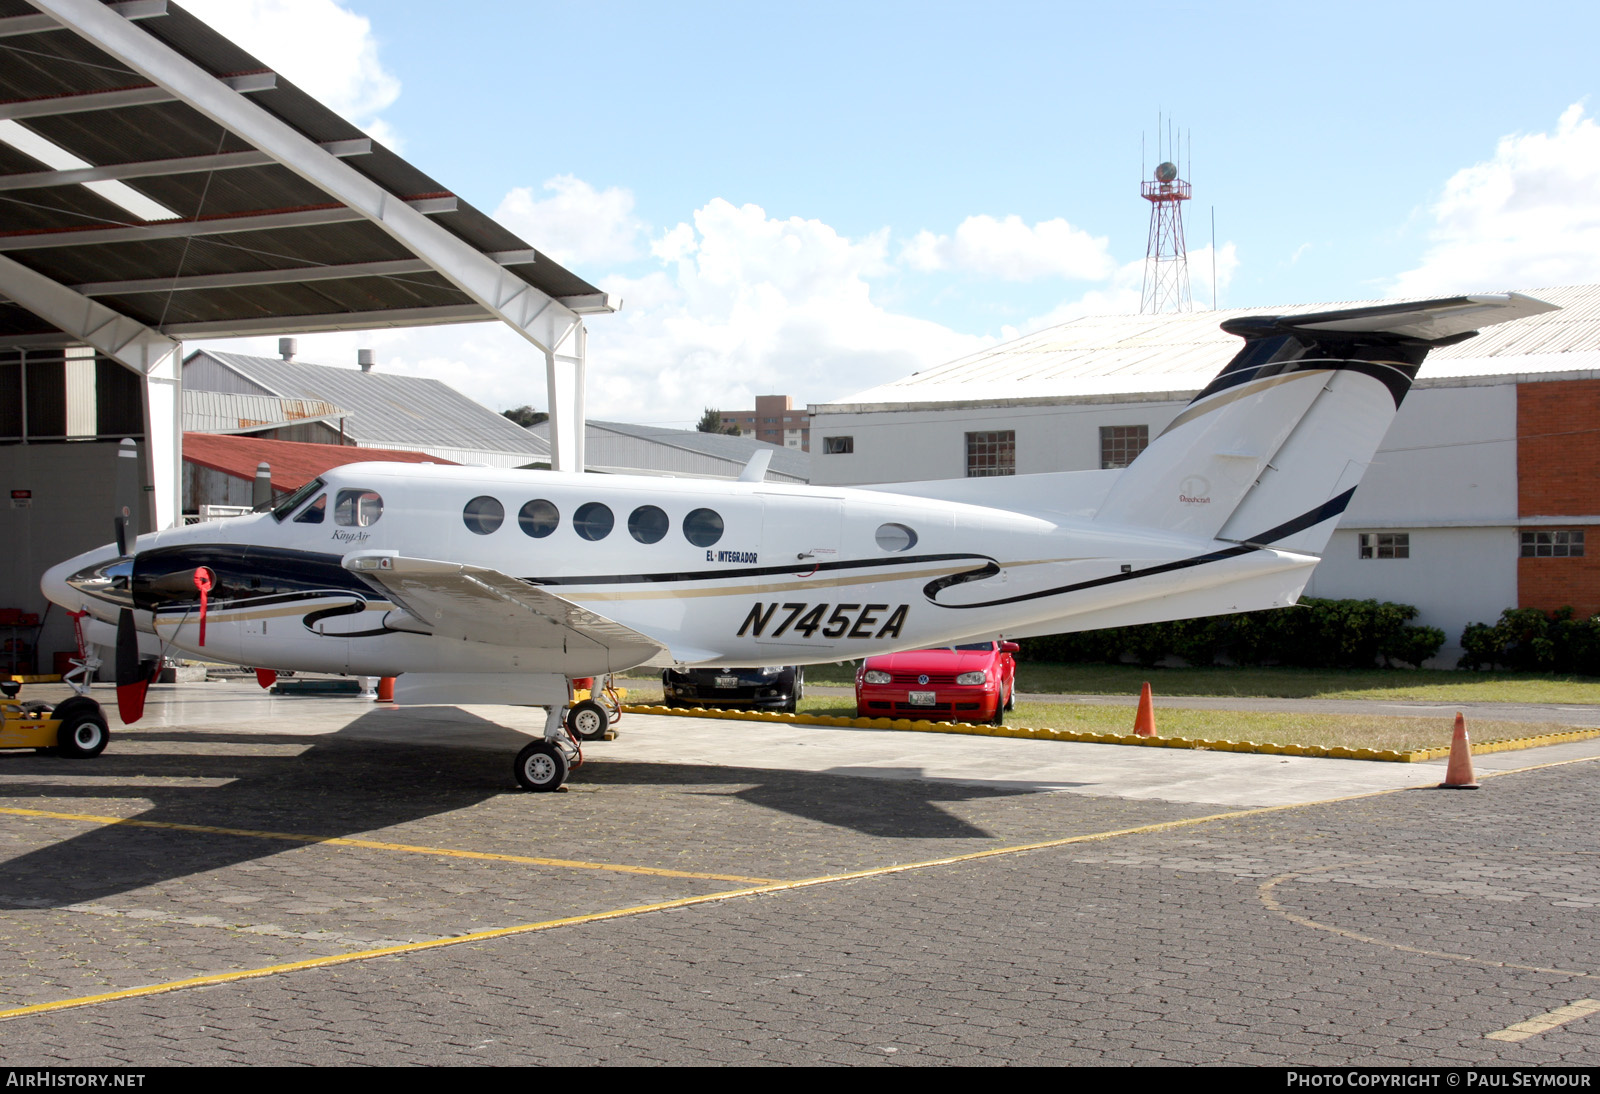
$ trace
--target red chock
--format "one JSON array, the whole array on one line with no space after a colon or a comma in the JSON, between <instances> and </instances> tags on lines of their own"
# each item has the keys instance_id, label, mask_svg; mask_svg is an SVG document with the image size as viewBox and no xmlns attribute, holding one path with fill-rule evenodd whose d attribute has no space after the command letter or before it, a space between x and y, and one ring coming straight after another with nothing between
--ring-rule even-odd
<instances>
[{"instance_id":1,"label":"red chock","mask_svg":"<svg viewBox=\"0 0 1600 1094\"><path fill-rule=\"evenodd\" d=\"M1471 760L1471 747L1463 716L1459 711L1456 717L1450 753L1444 782L1439 784L1439 788L1458 789L1480 789L1480 784L1476 781Z\"/></svg>"},{"instance_id":2,"label":"red chock","mask_svg":"<svg viewBox=\"0 0 1600 1094\"><path fill-rule=\"evenodd\" d=\"M1136 736L1145 737L1155 737L1156 733L1153 711L1152 696L1150 683L1144 682L1142 689L1135 720L1134 731Z\"/></svg>"}]
</instances>

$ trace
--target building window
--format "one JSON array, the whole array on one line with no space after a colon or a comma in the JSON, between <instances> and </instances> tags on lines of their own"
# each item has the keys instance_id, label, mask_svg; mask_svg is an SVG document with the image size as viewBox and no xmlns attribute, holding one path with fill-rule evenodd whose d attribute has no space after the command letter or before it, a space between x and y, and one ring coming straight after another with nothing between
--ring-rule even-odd
<instances>
[{"instance_id":1,"label":"building window","mask_svg":"<svg viewBox=\"0 0 1600 1094\"><path fill-rule=\"evenodd\" d=\"M1520 532L1521 557L1583 557L1585 532L1581 530L1537 530Z\"/></svg>"},{"instance_id":2,"label":"building window","mask_svg":"<svg viewBox=\"0 0 1600 1094\"><path fill-rule=\"evenodd\" d=\"M824 437L824 454L853 454L853 436L843 436L839 437Z\"/></svg>"},{"instance_id":3,"label":"building window","mask_svg":"<svg viewBox=\"0 0 1600 1094\"><path fill-rule=\"evenodd\" d=\"M1409 559L1409 533L1359 533L1359 558L1364 559Z\"/></svg>"},{"instance_id":4,"label":"building window","mask_svg":"<svg viewBox=\"0 0 1600 1094\"><path fill-rule=\"evenodd\" d=\"M1149 445L1149 429L1147 425L1100 427L1101 469L1125 468Z\"/></svg>"},{"instance_id":5,"label":"building window","mask_svg":"<svg viewBox=\"0 0 1600 1094\"><path fill-rule=\"evenodd\" d=\"M966 473L968 477L1015 475L1015 431L966 432Z\"/></svg>"}]
</instances>

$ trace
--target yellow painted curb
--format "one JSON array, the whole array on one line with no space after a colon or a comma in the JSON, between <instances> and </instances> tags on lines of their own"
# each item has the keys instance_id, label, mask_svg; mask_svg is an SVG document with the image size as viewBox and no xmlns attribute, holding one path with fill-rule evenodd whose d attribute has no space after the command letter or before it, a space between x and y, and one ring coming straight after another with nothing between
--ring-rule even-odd
<instances>
[{"instance_id":1,"label":"yellow painted curb","mask_svg":"<svg viewBox=\"0 0 1600 1094\"><path fill-rule=\"evenodd\" d=\"M878 729L1086 743L1126 745L1258 754L1411 763L1448 757L1450 747L1408 750L1389 750L1164 737L1143 738L1130 734L1109 734L1080 731L882 718L852 718L820 715L696 708L686 709L661 706L623 705L624 713L777 722L847 728ZM1600 729L1580 729L1569 732L1472 743L1474 755L1528 748L1600 737Z\"/></svg>"}]
</instances>

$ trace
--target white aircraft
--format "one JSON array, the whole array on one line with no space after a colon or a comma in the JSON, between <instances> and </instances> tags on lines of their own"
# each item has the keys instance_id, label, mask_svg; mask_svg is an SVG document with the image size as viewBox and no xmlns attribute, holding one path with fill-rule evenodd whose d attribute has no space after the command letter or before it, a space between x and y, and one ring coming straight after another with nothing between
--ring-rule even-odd
<instances>
[{"instance_id":1,"label":"white aircraft","mask_svg":"<svg viewBox=\"0 0 1600 1094\"><path fill-rule=\"evenodd\" d=\"M51 568L41 583L51 601L117 624L119 701L125 722L138 718L149 668L139 663L136 630L153 631L166 646L209 660L310 671L396 676L399 703L514 703L549 707L545 734L517 756L517 779L532 790L555 790L564 783L577 747L562 726L572 680L647 665L770 665L826 662L997 636L1018 637L1293 605L1430 348L1470 337L1477 328L1554 309L1553 305L1512 293L1228 321L1223 328L1246 339L1243 349L1128 468L843 488L766 484L756 460L737 483L365 462L336 468L256 515L150 533L93 551Z\"/></svg>"}]
</instances>

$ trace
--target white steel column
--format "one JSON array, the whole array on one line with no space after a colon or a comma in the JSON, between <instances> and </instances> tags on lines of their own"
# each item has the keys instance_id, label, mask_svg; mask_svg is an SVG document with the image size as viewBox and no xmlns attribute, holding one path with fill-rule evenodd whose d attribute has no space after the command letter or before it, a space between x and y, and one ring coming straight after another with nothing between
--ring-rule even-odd
<instances>
[{"instance_id":1,"label":"white steel column","mask_svg":"<svg viewBox=\"0 0 1600 1094\"><path fill-rule=\"evenodd\" d=\"M157 530L179 519L181 472L181 416L178 403L181 372L181 344L0 254L0 291L18 304L66 333L73 340L91 347L141 375L145 394L147 463L153 490L152 517Z\"/></svg>"}]
</instances>

